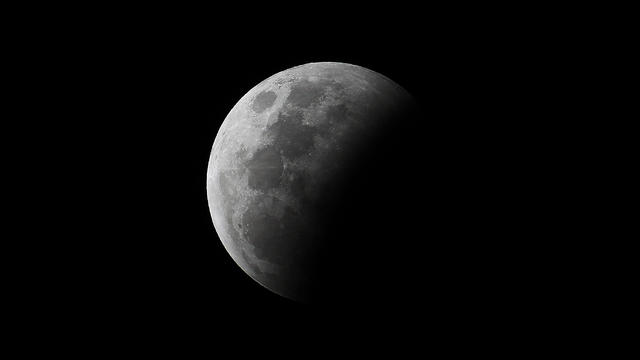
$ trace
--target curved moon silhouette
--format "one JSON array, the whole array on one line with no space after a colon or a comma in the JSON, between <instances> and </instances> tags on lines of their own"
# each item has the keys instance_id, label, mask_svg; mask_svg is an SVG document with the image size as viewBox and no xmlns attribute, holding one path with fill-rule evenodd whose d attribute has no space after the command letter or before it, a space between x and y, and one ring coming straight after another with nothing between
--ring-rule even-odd
<instances>
[{"instance_id":1,"label":"curved moon silhouette","mask_svg":"<svg viewBox=\"0 0 640 360\"><path fill-rule=\"evenodd\" d=\"M336 291L339 279L357 280L365 265L362 261L367 245L355 246L361 229L367 226L367 221L357 220L352 225L349 219L364 219L364 213L373 214L377 196L384 198L391 189L384 189L374 168L380 166L390 168L394 165L376 163L385 160L378 156L385 145L391 129L396 129L414 105L412 98L406 91L387 77L362 67L343 63L325 62L306 64L277 73L257 85L238 101L226 118L215 139L209 161L207 177L207 190L209 206L215 228L225 248L236 263L253 279L271 291L291 299L313 303L324 293ZM364 186L369 193L355 198L350 196ZM340 288L346 290L345 280Z\"/></svg>"}]
</instances>

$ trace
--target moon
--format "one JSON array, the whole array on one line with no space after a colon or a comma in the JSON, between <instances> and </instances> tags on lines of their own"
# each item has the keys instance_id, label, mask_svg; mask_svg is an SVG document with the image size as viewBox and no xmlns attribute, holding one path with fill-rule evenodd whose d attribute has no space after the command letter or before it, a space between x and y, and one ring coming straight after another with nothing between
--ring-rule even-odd
<instances>
[{"instance_id":1,"label":"moon","mask_svg":"<svg viewBox=\"0 0 640 360\"><path fill-rule=\"evenodd\" d=\"M376 187L365 196L349 197L373 178L379 178L372 169L378 166L379 154L391 129L396 129L398 124L415 105L409 93L387 77L366 68L345 63L322 62L302 65L277 73L255 86L235 104L220 127L212 147L207 172L207 195L211 217L222 244L238 266L255 281L275 293L294 300L312 303L330 293L350 286L337 286L341 279L356 279L362 271L360 257L366 252L353 245L366 222L356 221L358 226L349 224L349 218L361 218L375 203L375 199L391 191L378 181Z\"/></svg>"}]
</instances>

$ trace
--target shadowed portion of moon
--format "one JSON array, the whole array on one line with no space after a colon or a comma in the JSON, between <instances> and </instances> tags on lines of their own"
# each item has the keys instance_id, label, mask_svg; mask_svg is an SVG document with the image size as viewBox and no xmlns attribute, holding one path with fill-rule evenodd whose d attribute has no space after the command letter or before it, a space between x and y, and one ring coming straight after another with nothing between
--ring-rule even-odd
<instances>
[{"instance_id":1,"label":"shadowed portion of moon","mask_svg":"<svg viewBox=\"0 0 640 360\"><path fill-rule=\"evenodd\" d=\"M414 162L412 144L401 145L411 122L416 121L417 109L410 95L391 80L368 69L343 63L312 63L293 68L274 75L251 90L235 105L220 128L212 149L208 171L207 190L210 210L217 231L226 249L239 266L256 281L278 294L304 302L329 302L361 299L395 287L389 268L383 271L385 256L400 256L412 239L406 238L406 225L400 219L406 210L406 187L415 186L413 178L421 165Z\"/></svg>"}]
</instances>

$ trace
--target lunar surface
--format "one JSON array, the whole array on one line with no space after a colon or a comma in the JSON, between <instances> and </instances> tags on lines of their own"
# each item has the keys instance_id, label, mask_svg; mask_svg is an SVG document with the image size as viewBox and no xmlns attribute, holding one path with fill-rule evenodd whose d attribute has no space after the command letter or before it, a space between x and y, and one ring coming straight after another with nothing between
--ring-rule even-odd
<instances>
[{"instance_id":1,"label":"lunar surface","mask_svg":"<svg viewBox=\"0 0 640 360\"><path fill-rule=\"evenodd\" d=\"M358 254L335 256L343 250L353 252L363 246L357 230L367 225L360 220L348 231L343 230L350 224L350 214L366 212L361 200L344 203L351 193L357 193L362 184L379 177L375 172L376 167L393 168L377 155L384 146L387 132L395 128L413 105L411 97L405 90L385 76L362 67L343 63L324 62L306 64L280 72L259 83L237 102L226 118L215 139L209 161L207 177L208 203L215 228L225 248L236 263L253 279L271 291L294 300L313 302L323 293L331 292L336 279L352 279L362 275L362 270L347 266L351 262L359 267ZM375 199L390 191L379 183L357 199L371 199L365 207L375 207Z\"/></svg>"}]
</instances>

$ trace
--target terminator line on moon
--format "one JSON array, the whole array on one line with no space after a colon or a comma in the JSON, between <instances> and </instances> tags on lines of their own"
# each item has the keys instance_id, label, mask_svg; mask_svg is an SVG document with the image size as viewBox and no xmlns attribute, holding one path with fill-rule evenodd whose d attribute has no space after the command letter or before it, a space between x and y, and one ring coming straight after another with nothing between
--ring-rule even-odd
<instances>
[{"instance_id":1,"label":"terminator line on moon","mask_svg":"<svg viewBox=\"0 0 640 360\"><path fill-rule=\"evenodd\" d=\"M237 264L256 281L271 291L295 300L313 301L310 290L322 266L320 256L325 240L322 228L328 199L335 200L334 196L358 153L373 136L377 136L393 118L388 115L400 110L410 100L410 95L393 81L375 72L362 67L343 63L325 62L306 64L277 73L251 89L232 109L221 126L213 144L207 172L207 191L209 207L215 228L225 248Z\"/></svg>"}]
</instances>

